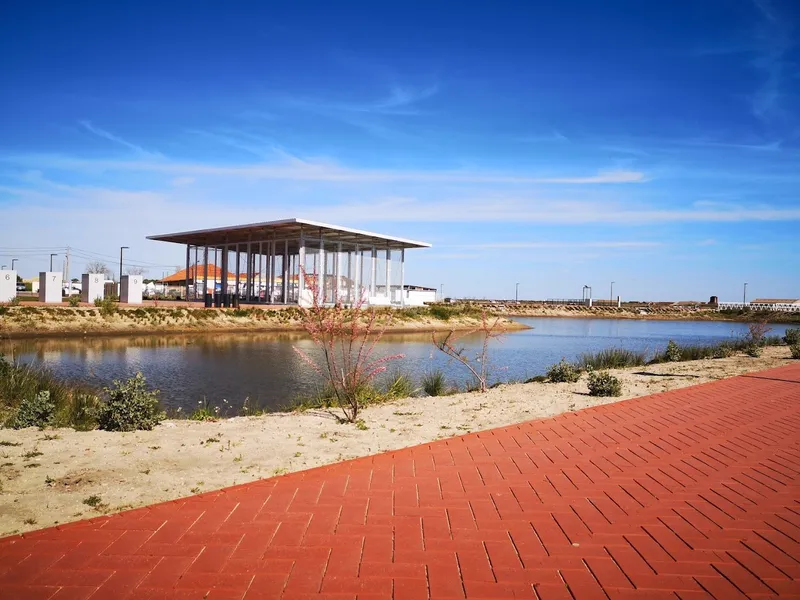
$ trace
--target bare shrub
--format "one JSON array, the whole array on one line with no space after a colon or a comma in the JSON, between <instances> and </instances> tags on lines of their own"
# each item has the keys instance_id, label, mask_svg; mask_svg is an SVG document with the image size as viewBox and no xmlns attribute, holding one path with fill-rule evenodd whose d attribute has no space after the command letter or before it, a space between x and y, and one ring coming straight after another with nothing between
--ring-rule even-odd
<instances>
[{"instance_id":1,"label":"bare shrub","mask_svg":"<svg viewBox=\"0 0 800 600\"><path fill-rule=\"evenodd\" d=\"M482 393L488 390L487 382L489 374L489 345L492 339L500 339L506 332L500 316L490 319L485 310L481 314L481 323L478 327L458 333L452 330L442 338L438 340L435 331L432 335L433 344L449 357L464 365L474 378L474 389ZM479 333L482 337L482 344L480 349L474 356L470 356L465 346L461 345L462 338Z\"/></svg>"},{"instance_id":2,"label":"bare shrub","mask_svg":"<svg viewBox=\"0 0 800 600\"><path fill-rule=\"evenodd\" d=\"M319 301L319 291L316 283L317 277L306 278L310 283L313 299L312 307L300 307L301 322L320 352L321 358L317 360L297 347L293 348L300 358L324 379L325 387L330 390L346 421L352 423L356 422L363 404L364 390L372 387L375 377L386 370L389 363L405 356L400 354L376 358L376 346L393 319L390 313L385 321L379 321L377 312L366 308L362 300L348 308L339 300L331 306L326 306Z\"/></svg>"}]
</instances>

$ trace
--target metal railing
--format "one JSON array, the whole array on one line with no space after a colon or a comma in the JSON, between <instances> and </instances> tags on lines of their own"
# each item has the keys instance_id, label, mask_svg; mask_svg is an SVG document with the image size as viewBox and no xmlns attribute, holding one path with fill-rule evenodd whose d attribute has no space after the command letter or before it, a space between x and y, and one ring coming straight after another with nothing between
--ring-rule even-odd
<instances>
[{"instance_id":1,"label":"metal railing","mask_svg":"<svg viewBox=\"0 0 800 600\"><path fill-rule=\"evenodd\" d=\"M800 304L788 303L758 303L750 302L746 303L740 302L720 302L717 306L717 311L728 310L743 310L764 311L787 312L800 312Z\"/></svg>"}]
</instances>

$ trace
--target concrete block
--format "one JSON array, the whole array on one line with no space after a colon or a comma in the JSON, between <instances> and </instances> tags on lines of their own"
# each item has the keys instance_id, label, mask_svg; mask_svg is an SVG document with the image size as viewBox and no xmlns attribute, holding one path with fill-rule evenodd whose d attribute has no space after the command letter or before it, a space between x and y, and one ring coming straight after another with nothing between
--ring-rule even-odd
<instances>
[{"instance_id":1,"label":"concrete block","mask_svg":"<svg viewBox=\"0 0 800 600\"><path fill-rule=\"evenodd\" d=\"M0 270L0 302L9 302L15 298L17 294L16 289L16 282L17 274L15 270Z\"/></svg>"},{"instance_id":2,"label":"concrete block","mask_svg":"<svg viewBox=\"0 0 800 600\"><path fill-rule=\"evenodd\" d=\"M83 274L82 278L81 301L85 303L92 303L97 299L103 300L104 296L104 282L105 276L101 273L96 273L92 274Z\"/></svg>"},{"instance_id":3,"label":"concrete block","mask_svg":"<svg viewBox=\"0 0 800 600\"><path fill-rule=\"evenodd\" d=\"M120 294L120 302L127 304L142 304L143 290L143 275L127 275L121 277Z\"/></svg>"},{"instance_id":4,"label":"concrete block","mask_svg":"<svg viewBox=\"0 0 800 600\"><path fill-rule=\"evenodd\" d=\"M40 272L39 277L39 302L56 303L60 304L62 301L62 289L63 285L61 272Z\"/></svg>"}]
</instances>

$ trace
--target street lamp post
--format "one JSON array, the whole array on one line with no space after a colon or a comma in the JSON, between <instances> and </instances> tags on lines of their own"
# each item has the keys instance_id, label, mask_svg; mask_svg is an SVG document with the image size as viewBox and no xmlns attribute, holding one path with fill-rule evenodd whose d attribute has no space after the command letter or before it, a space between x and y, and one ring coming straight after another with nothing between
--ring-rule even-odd
<instances>
[{"instance_id":1,"label":"street lamp post","mask_svg":"<svg viewBox=\"0 0 800 600\"><path fill-rule=\"evenodd\" d=\"M515 292L515 302L518 303L518 295L519 287L520 283L516 283Z\"/></svg>"},{"instance_id":2,"label":"street lamp post","mask_svg":"<svg viewBox=\"0 0 800 600\"><path fill-rule=\"evenodd\" d=\"M53 258L59 255L56 253L51 253L50 256L50 272L54 271L53 270Z\"/></svg>"},{"instance_id":3,"label":"street lamp post","mask_svg":"<svg viewBox=\"0 0 800 600\"><path fill-rule=\"evenodd\" d=\"M743 291L743 304L746 304L746 297L747 287L748 283L745 282L744 284Z\"/></svg>"},{"instance_id":4,"label":"street lamp post","mask_svg":"<svg viewBox=\"0 0 800 600\"><path fill-rule=\"evenodd\" d=\"M12 264L11 269L14 270L15 270L15 263L20 259L14 258L12 260Z\"/></svg>"},{"instance_id":5,"label":"street lamp post","mask_svg":"<svg viewBox=\"0 0 800 600\"><path fill-rule=\"evenodd\" d=\"M440 301L442 301L444 300L443 289L443 284L440 284Z\"/></svg>"},{"instance_id":6,"label":"street lamp post","mask_svg":"<svg viewBox=\"0 0 800 600\"><path fill-rule=\"evenodd\" d=\"M614 299L613 291L614 281L611 281L611 285L610 298L611 303L613 304L613 297Z\"/></svg>"},{"instance_id":7,"label":"street lamp post","mask_svg":"<svg viewBox=\"0 0 800 600\"><path fill-rule=\"evenodd\" d=\"M123 252L125 249L129 249L129 247L123 246L121 247L120 248L120 254L119 275L119 281L121 285L121 278L123 274Z\"/></svg>"}]
</instances>

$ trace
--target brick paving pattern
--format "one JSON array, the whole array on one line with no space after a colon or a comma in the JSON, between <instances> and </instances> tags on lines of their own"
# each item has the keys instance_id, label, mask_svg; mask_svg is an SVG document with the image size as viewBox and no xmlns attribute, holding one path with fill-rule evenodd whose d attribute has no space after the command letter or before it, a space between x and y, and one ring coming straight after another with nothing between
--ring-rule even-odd
<instances>
[{"instance_id":1,"label":"brick paving pattern","mask_svg":"<svg viewBox=\"0 0 800 600\"><path fill-rule=\"evenodd\" d=\"M0 599L105 599L140 598L417 600L507 598L574 599L670 599L800 597L800 366L794 365L456 438L235 487L180 500L0 540Z\"/></svg>"}]
</instances>

